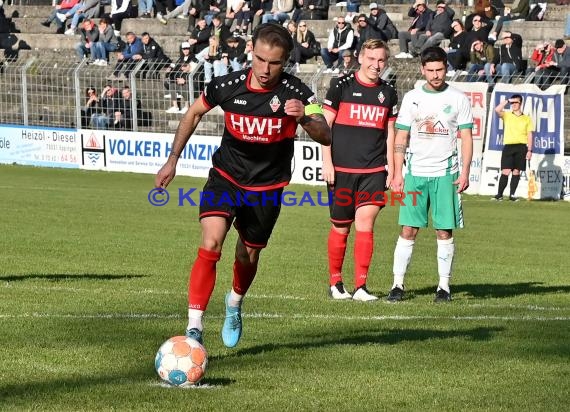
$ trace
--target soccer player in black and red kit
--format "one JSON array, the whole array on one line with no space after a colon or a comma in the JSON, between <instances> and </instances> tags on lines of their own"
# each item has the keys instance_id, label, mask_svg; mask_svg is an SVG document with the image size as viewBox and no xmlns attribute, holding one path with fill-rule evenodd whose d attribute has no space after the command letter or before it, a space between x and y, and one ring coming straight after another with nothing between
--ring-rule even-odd
<instances>
[{"instance_id":1,"label":"soccer player in black and red kit","mask_svg":"<svg viewBox=\"0 0 570 412\"><path fill-rule=\"evenodd\" d=\"M213 166L203 191L211 196L200 204L201 243L191 271L188 289L189 319L186 335L202 342L202 318L214 288L216 277L216 265L220 258L225 237L233 222L239 234L236 246L232 290L226 294L226 317L222 330L222 339L227 348L236 346L241 336L242 327L241 310L242 301L256 274L260 252L266 245L280 212L282 190L291 179L291 168L297 124L301 125L311 138L324 145L331 145L330 129L312 91L296 77L282 72L294 45L286 29L279 25L269 23L258 26L253 37L253 59L251 68L215 78L207 86L201 98L192 105L181 121L175 135L170 156L155 178L155 187L164 188L174 179L178 158L203 115L218 104L225 112L225 126L221 144L212 157ZM258 194L257 201L244 201L253 193Z\"/></svg>"},{"instance_id":2,"label":"soccer player in black and red kit","mask_svg":"<svg viewBox=\"0 0 570 412\"><path fill-rule=\"evenodd\" d=\"M394 127L397 111L397 94L393 87L380 79L389 57L389 48L382 40L370 39L362 45L359 57L360 69L353 74L332 81L323 105L325 117L332 130L332 147L323 147L323 177L334 194L330 206L330 218L332 225L328 240L329 279L330 292L332 299L351 299L361 301L370 301L378 299L367 290L366 283L373 252L373 230L377 215L386 202L384 192L392 175L393 146L395 131ZM342 276L342 271L349 233L353 222L355 226L354 257L354 291L352 295L345 289Z\"/></svg>"}]
</instances>

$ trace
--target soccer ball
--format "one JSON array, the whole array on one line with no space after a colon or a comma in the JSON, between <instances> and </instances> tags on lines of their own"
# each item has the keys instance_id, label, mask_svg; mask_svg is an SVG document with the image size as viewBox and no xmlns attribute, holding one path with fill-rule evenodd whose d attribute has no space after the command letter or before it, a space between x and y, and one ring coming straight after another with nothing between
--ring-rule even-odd
<instances>
[{"instance_id":1,"label":"soccer ball","mask_svg":"<svg viewBox=\"0 0 570 412\"><path fill-rule=\"evenodd\" d=\"M205 348L197 341L191 338L184 336L176 336L169 339L162 344L157 353L155 359L155 368L161 379L174 386L185 387L197 384L204 376L207 364L207 353Z\"/></svg>"}]
</instances>

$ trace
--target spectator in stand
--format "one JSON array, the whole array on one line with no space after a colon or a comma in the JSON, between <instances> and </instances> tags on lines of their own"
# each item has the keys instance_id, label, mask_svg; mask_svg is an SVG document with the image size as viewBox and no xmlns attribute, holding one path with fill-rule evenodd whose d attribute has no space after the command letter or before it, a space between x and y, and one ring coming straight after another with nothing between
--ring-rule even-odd
<instances>
[{"instance_id":1,"label":"spectator in stand","mask_svg":"<svg viewBox=\"0 0 570 412\"><path fill-rule=\"evenodd\" d=\"M196 26L193 30L187 42L190 44L190 53L193 55L197 55L203 50L208 47L210 34L210 29L211 28L207 27L205 18L199 18Z\"/></svg>"},{"instance_id":2,"label":"spectator in stand","mask_svg":"<svg viewBox=\"0 0 570 412\"><path fill-rule=\"evenodd\" d=\"M252 17L251 0L246 0L248 1L244 1L240 9L236 12L235 16L236 24L236 32L234 32L234 37L237 33L237 36L246 36L248 31L249 24L251 23Z\"/></svg>"},{"instance_id":3,"label":"spectator in stand","mask_svg":"<svg viewBox=\"0 0 570 412\"><path fill-rule=\"evenodd\" d=\"M226 65L226 67L231 67L232 71L238 71L242 69L242 62L244 61L244 57L246 48L246 41L241 37L237 36L233 36L227 39L225 47L222 47L223 51L226 56L222 58L222 63Z\"/></svg>"},{"instance_id":4,"label":"spectator in stand","mask_svg":"<svg viewBox=\"0 0 570 412\"><path fill-rule=\"evenodd\" d=\"M344 17L338 17L336 24L333 30L330 31L326 48L321 49L321 56L326 67L325 73L330 73L335 72L336 69L333 70L333 63L338 60L342 51L352 49L354 35L353 33L353 29L347 25Z\"/></svg>"},{"instance_id":5,"label":"spectator in stand","mask_svg":"<svg viewBox=\"0 0 570 412\"><path fill-rule=\"evenodd\" d=\"M164 85L166 91L165 98L170 99L172 103L170 108L166 110L166 113L179 113L184 114L187 110L189 97L189 93L187 84L189 79L190 73L194 70L196 63L190 51L191 47L190 42L183 42L181 46L182 54L176 62L171 64L166 70L166 75ZM186 103L182 103L184 100Z\"/></svg>"},{"instance_id":6,"label":"spectator in stand","mask_svg":"<svg viewBox=\"0 0 570 412\"><path fill-rule=\"evenodd\" d=\"M84 19L89 19L98 17L100 9L100 5L99 0L82 0L75 5L72 9L64 13L65 19L72 17L70 28L64 33L67 35L74 35L80 21Z\"/></svg>"},{"instance_id":7,"label":"spectator in stand","mask_svg":"<svg viewBox=\"0 0 570 412\"><path fill-rule=\"evenodd\" d=\"M301 13L300 19L307 20L328 20L329 0L303 0L303 9Z\"/></svg>"},{"instance_id":8,"label":"spectator in stand","mask_svg":"<svg viewBox=\"0 0 570 412\"><path fill-rule=\"evenodd\" d=\"M359 64L357 59L354 55L354 53L349 50L344 50L342 53L342 60L339 60L337 64L336 69L338 69L338 78L355 72L359 69Z\"/></svg>"},{"instance_id":9,"label":"spectator in stand","mask_svg":"<svg viewBox=\"0 0 570 412\"><path fill-rule=\"evenodd\" d=\"M528 72L532 71L537 72L550 66L549 62L552 61L555 50L553 45L549 42L540 42L534 49L530 59L534 64L534 69L527 69ZM536 75L534 79L536 81Z\"/></svg>"},{"instance_id":10,"label":"spectator in stand","mask_svg":"<svg viewBox=\"0 0 570 412\"><path fill-rule=\"evenodd\" d=\"M130 88L131 87L124 85L121 91L121 98L117 99L114 114L113 124L111 125L113 129L124 130L133 130L133 104L136 104L135 110L136 110L138 116L141 112L141 104L140 99L133 103L132 94Z\"/></svg>"},{"instance_id":11,"label":"spectator in stand","mask_svg":"<svg viewBox=\"0 0 570 412\"><path fill-rule=\"evenodd\" d=\"M197 1L194 0L185 0L183 3L177 6L166 14L164 15L162 20L160 20L162 24L167 24L167 21L174 18L179 18L183 19L189 16L190 10L193 6L191 5Z\"/></svg>"},{"instance_id":12,"label":"spectator in stand","mask_svg":"<svg viewBox=\"0 0 570 412\"><path fill-rule=\"evenodd\" d=\"M133 60L138 61L143 60L145 61L144 65L141 69L142 78L146 78L154 76L167 65L171 63L171 60L165 55L161 46L152 38L148 32L144 32L141 36L142 44L143 44L142 53L133 55Z\"/></svg>"},{"instance_id":13,"label":"spectator in stand","mask_svg":"<svg viewBox=\"0 0 570 412\"><path fill-rule=\"evenodd\" d=\"M64 23L68 17L65 14L73 8L80 0L62 0L60 4L56 5L46 20L41 23L44 27L50 27L52 21L55 21L58 28L57 32L63 34L64 30Z\"/></svg>"},{"instance_id":14,"label":"spectator in stand","mask_svg":"<svg viewBox=\"0 0 570 412\"><path fill-rule=\"evenodd\" d=\"M128 32L126 35L127 42L122 52L118 53L117 58L118 61L112 74L106 80L114 80L125 81L134 67L137 61L135 60L133 56L142 54L143 50L143 45L141 39L133 32Z\"/></svg>"},{"instance_id":15,"label":"spectator in stand","mask_svg":"<svg viewBox=\"0 0 570 412\"><path fill-rule=\"evenodd\" d=\"M375 3L370 3L370 14L367 20L367 25L374 31L370 38L377 38L385 41L398 38L398 31L394 24L389 17L382 6ZM361 50L357 46L356 51ZM362 19L359 15L358 20ZM362 45L363 41L360 42Z\"/></svg>"},{"instance_id":16,"label":"spectator in stand","mask_svg":"<svg viewBox=\"0 0 570 412\"><path fill-rule=\"evenodd\" d=\"M453 32L450 39L450 44L446 51L448 55L448 75L451 76L455 75L455 70L464 70L469 59L470 45L466 42L470 39L460 19L454 19L451 25Z\"/></svg>"},{"instance_id":17,"label":"spectator in stand","mask_svg":"<svg viewBox=\"0 0 570 412\"><path fill-rule=\"evenodd\" d=\"M253 33L257 25L261 24L262 19L265 14L270 13L273 7L273 0L251 0L252 10L252 15L251 32Z\"/></svg>"},{"instance_id":18,"label":"spectator in stand","mask_svg":"<svg viewBox=\"0 0 570 412\"><path fill-rule=\"evenodd\" d=\"M517 7L512 10L509 8L504 8L504 16L501 16L494 24L488 38L491 42L495 42L499 33L501 32L504 22L507 21L517 20L519 19L526 20L529 15L530 11L530 0L520 0Z\"/></svg>"},{"instance_id":19,"label":"spectator in stand","mask_svg":"<svg viewBox=\"0 0 570 412\"><path fill-rule=\"evenodd\" d=\"M544 90L550 86L556 78L559 79L561 84L567 85L568 83L570 72L570 50L563 39L557 39L554 44L554 51L551 60L547 62L545 67L536 72L535 82L540 88Z\"/></svg>"},{"instance_id":20,"label":"spectator in stand","mask_svg":"<svg viewBox=\"0 0 570 412\"><path fill-rule=\"evenodd\" d=\"M486 76L490 84L493 81L489 81L494 75L500 76L500 81L504 83L510 83L512 77L515 73L520 71L522 67L522 38L520 35L512 33L508 31L505 31L501 34L503 42L494 58L493 62L486 71Z\"/></svg>"},{"instance_id":21,"label":"spectator in stand","mask_svg":"<svg viewBox=\"0 0 570 412\"><path fill-rule=\"evenodd\" d=\"M490 30L491 30L492 26L487 24L483 22L481 15L475 15L472 20L472 26L470 30L469 28L467 33L469 46L476 40L480 40L488 43L488 38Z\"/></svg>"},{"instance_id":22,"label":"spectator in stand","mask_svg":"<svg viewBox=\"0 0 570 412\"><path fill-rule=\"evenodd\" d=\"M293 51L293 60L298 68L298 64L305 64L309 58L320 56L321 50L320 43L316 39L312 31L308 30L306 21L300 21L298 25L298 30L294 39L295 47Z\"/></svg>"},{"instance_id":23,"label":"spectator in stand","mask_svg":"<svg viewBox=\"0 0 570 412\"><path fill-rule=\"evenodd\" d=\"M408 10L408 17L413 18L407 31L399 31L398 36L400 53L393 57L398 58L413 58L414 56L410 54L408 45L411 41L412 45L418 42L419 36L424 33L433 13L426 5L425 0L416 0L412 7Z\"/></svg>"},{"instance_id":24,"label":"spectator in stand","mask_svg":"<svg viewBox=\"0 0 570 412\"><path fill-rule=\"evenodd\" d=\"M109 84L104 87L102 92L101 97L99 101L99 108L96 112L92 114L91 118L91 122L92 126L96 129L107 129L111 121L114 117L114 111L118 104L117 102L118 96L118 90Z\"/></svg>"},{"instance_id":25,"label":"spectator in stand","mask_svg":"<svg viewBox=\"0 0 570 412\"><path fill-rule=\"evenodd\" d=\"M275 22L282 24L289 19L291 13L294 7L294 0L273 0L273 5L272 9L269 13L265 13L262 17L262 23Z\"/></svg>"},{"instance_id":26,"label":"spectator in stand","mask_svg":"<svg viewBox=\"0 0 570 412\"><path fill-rule=\"evenodd\" d=\"M130 18L132 11L132 0L111 0L111 11L110 15L113 27L117 36L119 37L122 26L122 21L126 18Z\"/></svg>"},{"instance_id":27,"label":"spectator in stand","mask_svg":"<svg viewBox=\"0 0 570 412\"><path fill-rule=\"evenodd\" d=\"M476 40L471 47L470 59L467 81L472 82L480 81L485 78L486 73L490 72L490 66L494 60L495 50L493 46L480 40ZM492 83L493 79L489 76L487 79L487 83Z\"/></svg>"},{"instance_id":28,"label":"spectator in stand","mask_svg":"<svg viewBox=\"0 0 570 412\"><path fill-rule=\"evenodd\" d=\"M98 111L99 105L99 98L96 89L92 87L86 88L86 96L87 100L83 108L81 108L81 127L84 128L88 127L91 121L92 115Z\"/></svg>"},{"instance_id":29,"label":"spectator in stand","mask_svg":"<svg viewBox=\"0 0 570 412\"><path fill-rule=\"evenodd\" d=\"M354 36L352 49L357 53L360 51L362 46L366 40L370 39L377 38L378 33L373 30L368 19L365 14L360 14L356 20L357 25L354 31Z\"/></svg>"},{"instance_id":30,"label":"spectator in stand","mask_svg":"<svg viewBox=\"0 0 570 412\"><path fill-rule=\"evenodd\" d=\"M251 39L246 41L246 46L243 54L239 59L240 62L242 66L241 68L244 69L251 67L252 62L253 58L253 42Z\"/></svg>"},{"instance_id":31,"label":"spectator in stand","mask_svg":"<svg viewBox=\"0 0 570 412\"><path fill-rule=\"evenodd\" d=\"M220 42L220 37L213 35L209 39L209 46L202 51L197 57L200 60L204 62L204 83L207 84L211 81L213 76L216 77L227 74L227 66L225 66L220 62L223 56L222 48Z\"/></svg>"},{"instance_id":32,"label":"spectator in stand","mask_svg":"<svg viewBox=\"0 0 570 412\"><path fill-rule=\"evenodd\" d=\"M80 29L81 41L75 45L75 51L79 61L81 61L86 58L87 55L91 54L92 59L93 57L92 52L93 44L97 42L99 38L99 32L95 25L94 20L90 19L85 19L81 24L82 28Z\"/></svg>"},{"instance_id":33,"label":"spectator in stand","mask_svg":"<svg viewBox=\"0 0 570 412\"><path fill-rule=\"evenodd\" d=\"M139 18L151 18L152 10L154 6L154 0L138 0L138 14Z\"/></svg>"},{"instance_id":34,"label":"spectator in stand","mask_svg":"<svg viewBox=\"0 0 570 412\"><path fill-rule=\"evenodd\" d=\"M170 11L174 10L176 6L175 5L175 1L173 0L156 0L154 1L156 13L156 17L161 23L166 24L166 20L164 18L165 15Z\"/></svg>"},{"instance_id":35,"label":"spectator in stand","mask_svg":"<svg viewBox=\"0 0 570 412\"><path fill-rule=\"evenodd\" d=\"M412 42L411 52L414 57L419 55L426 47L437 46L441 43L441 41L450 37L452 32L451 25L455 12L451 8L446 5L445 0L437 0L437 5L435 13L432 13L431 18L426 27L426 31L417 38L417 42Z\"/></svg>"},{"instance_id":36,"label":"spectator in stand","mask_svg":"<svg viewBox=\"0 0 570 412\"><path fill-rule=\"evenodd\" d=\"M197 24L199 20L204 19L207 13L209 12L210 4L209 0L191 0L190 5L188 11L184 13L188 18L188 24L187 33L191 34Z\"/></svg>"},{"instance_id":37,"label":"spectator in stand","mask_svg":"<svg viewBox=\"0 0 570 412\"><path fill-rule=\"evenodd\" d=\"M98 29L99 33L98 37L98 41L93 44L91 52L94 65L107 66L108 62L108 54L117 50L119 46L119 41L107 17L102 17L99 22Z\"/></svg>"},{"instance_id":38,"label":"spectator in stand","mask_svg":"<svg viewBox=\"0 0 570 412\"><path fill-rule=\"evenodd\" d=\"M215 16L225 16L227 9L227 0L212 0L209 2L205 0L206 8L207 10L204 16L206 20L207 25L210 26L214 20Z\"/></svg>"}]
</instances>

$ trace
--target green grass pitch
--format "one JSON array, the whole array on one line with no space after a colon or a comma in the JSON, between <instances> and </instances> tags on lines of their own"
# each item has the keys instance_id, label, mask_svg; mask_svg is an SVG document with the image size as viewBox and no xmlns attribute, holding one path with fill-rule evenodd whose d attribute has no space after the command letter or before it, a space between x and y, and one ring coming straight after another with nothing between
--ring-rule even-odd
<instances>
[{"instance_id":1,"label":"green grass pitch","mask_svg":"<svg viewBox=\"0 0 570 412\"><path fill-rule=\"evenodd\" d=\"M456 232L456 259L452 283L453 303L437 305L432 302L438 276L433 229L421 230L406 282L409 299L399 304L331 301L328 297L326 244L329 227L327 207L284 207L268 248L263 252L258 275L244 304L244 333L237 349L225 349L219 335L223 317L223 295L230 287L236 232L231 230L218 269L218 278L205 321L205 343L210 357L204 384L197 390L162 387L152 365L157 348L169 337L182 334L186 326L188 271L196 253L200 237L196 206L177 207L174 200L164 207L152 207L146 198L155 177L146 175L0 166L0 410L112 411L237 411L490 410L567 411L570 400L570 264L569 254L570 202L490 202L487 197L464 196L466 228ZM378 218L375 233L375 252L368 283L370 291L384 297L391 286L393 249L398 235L397 207L387 207ZM203 180L177 176L169 188L202 188ZM352 249L348 249L344 281L352 288ZM323 189L291 185L288 190L316 192Z\"/></svg>"}]
</instances>

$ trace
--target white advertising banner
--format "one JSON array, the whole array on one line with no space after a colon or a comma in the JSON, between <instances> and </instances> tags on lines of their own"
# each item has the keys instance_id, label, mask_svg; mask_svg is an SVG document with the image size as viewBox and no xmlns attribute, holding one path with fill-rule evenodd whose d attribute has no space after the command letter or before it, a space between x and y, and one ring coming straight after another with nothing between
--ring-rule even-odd
<instances>
[{"instance_id":1,"label":"white advertising banner","mask_svg":"<svg viewBox=\"0 0 570 412\"><path fill-rule=\"evenodd\" d=\"M292 183L312 185L325 185L322 174L322 150L321 145L315 142L304 142L296 141L295 144L294 155L292 167Z\"/></svg>"},{"instance_id":2,"label":"white advertising banner","mask_svg":"<svg viewBox=\"0 0 570 412\"><path fill-rule=\"evenodd\" d=\"M473 115L473 127L472 131L473 143L473 153L470 171L470 185L465 193L470 194L478 194L480 185L483 159L483 145L487 116L487 84L478 82L474 83L466 82L451 82L452 86L464 92L468 97L471 103ZM458 132L458 148L460 154L461 152L461 140Z\"/></svg>"},{"instance_id":3,"label":"white advertising banner","mask_svg":"<svg viewBox=\"0 0 570 412\"><path fill-rule=\"evenodd\" d=\"M0 163L15 163L23 165L28 165L48 167L78 168L81 162L81 146L78 131L74 129L69 129L21 126L13 125L0 125Z\"/></svg>"},{"instance_id":4,"label":"white advertising banner","mask_svg":"<svg viewBox=\"0 0 570 412\"><path fill-rule=\"evenodd\" d=\"M481 183L479 194L495 196L501 171L500 163L503 146L503 123L493 110L502 100L507 99L514 94L519 94L523 96L523 112L531 116L534 126L532 156L529 168L535 173L537 186L533 199L560 199L563 186L563 178L562 169L564 162L564 94L565 86L561 85L552 86L543 92L536 85L524 84L511 85L511 84L496 83L489 105L489 117ZM527 173L522 173L520 182L515 195L519 197L528 197L528 178Z\"/></svg>"},{"instance_id":5,"label":"white advertising banner","mask_svg":"<svg viewBox=\"0 0 570 412\"><path fill-rule=\"evenodd\" d=\"M82 138L83 163L82 168L91 169L100 169L104 170L155 174L166 161L170 153L173 136L172 134L153 133L140 133L121 131L95 130L79 130ZM219 146L222 137L193 135L182 152L178 162L177 175L200 177L207 177L211 164L212 155Z\"/></svg>"}]
</instances>

